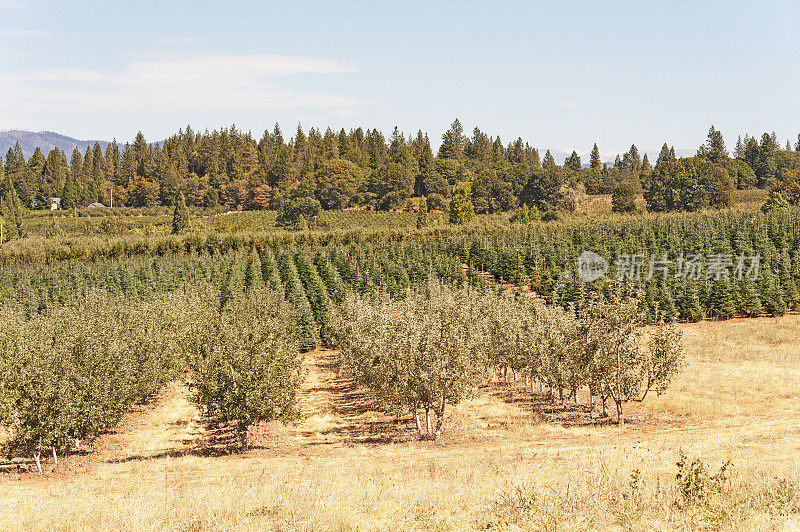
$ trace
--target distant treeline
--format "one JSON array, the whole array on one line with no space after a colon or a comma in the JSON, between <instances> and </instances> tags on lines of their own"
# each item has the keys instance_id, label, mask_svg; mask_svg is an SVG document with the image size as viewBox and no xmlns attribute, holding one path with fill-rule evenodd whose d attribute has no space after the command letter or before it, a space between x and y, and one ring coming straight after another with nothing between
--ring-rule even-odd
<instances>
[{"instance_id":1,"label":"distant treeline","mask_svg":"<svg viewBox=\"0 0 800 532\"><path fill-rule=\"evenodd\" d=\"M666 143L654 165L633 146L610 166L602 162L595 143L587 166L575 151L559 167L548 150L543 156L520 138L508 144L475 128L471 136L466 136L458 119L453 122L435 155L427 134L405 135L396 128L387 139L378 129L304 130L299 126L293 137L287 140L278 126L257 138L234 128L197 133L188 127L159 144L150 144L140 132L132 143L121 146L113 142L104 149L97 143L82 154L77 148L69 155L56 148L46 154L37 148L27 161L19 145L8 151L1 166L0 191L4 196L14 189L22 205L31 209L50 208L50 197L60 197L62 208L82 207L94 202L124 206L172 205L178 193L183 193L189 206L211 207L227 205L234 209L276 209L288 199L315 198L325 210L355 207L379 210L413 209L412 197L426 197L428 209L447 210L454 189L468 190L476 213L490 213L515 209L523 203L542 212L574 209L582 194L613 194L614 211L635 210L634 198L643 192L649 211L689 210L730 204L733 189L766 188L781 191L791 204L800 200L800 145L781 147L774 134L739 139L732 154L728 153L721 133L712 126L707 140L694 157L678 159Z\"/></svg>"}]
</instances>

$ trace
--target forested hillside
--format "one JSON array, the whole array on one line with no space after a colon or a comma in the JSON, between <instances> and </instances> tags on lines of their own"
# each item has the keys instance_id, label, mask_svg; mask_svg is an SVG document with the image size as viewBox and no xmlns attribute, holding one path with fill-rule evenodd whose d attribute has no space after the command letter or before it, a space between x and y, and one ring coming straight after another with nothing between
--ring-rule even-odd
<instances>
[{"instance_id":1,"label":"forested hillside","mask_svg":"<svg viewBox=\"0 0 800 532\"><path fill-rule=\"evenodd\" d=\"M74 148L79 148L83 153L87 147L92 147L97 142L104 150L109 142L100 140L81 140L62 134L50 131L42 131L36 132L20 130L9 130L7 131L0 131L0 153L5 153L19 144L22 152L28 158L38 147L43 153L48 153L55 148L57 148L67 153L71 153Z\"/></svg>"},{"instance_id":2,"label":"forested hillside","mask_svg":"<svg viewBox=\"0 0 800 532\"><path fill-rule=\"evenodd\" d=\"M674 150L665 143L656 162L641 156L635 144L611 165L602 163L596 143L587 165L575 151L559 167L549 151L542 155L521 138L508 143L477 128L467 137L459 121L455 119L436 150L427 134L407 135L395 128L388 137L376 129L331 130L299 129L289 138L276 126L258 139L233 127L217 131L197 133L188 127L160 143L150 144L140 132L132 143L121 146L113 142L104 147L99 143L67 153L56 147L48 151L37 148L27 159L20 144L8 150L2 165L2 192L16 191L22 205L32 209L49 208L49 197L62 197L62 208L80 207L98 201L119 206L171 205L179 192L184 193L188 206L213 207L220 205L247 210L279 208L287 199L313 198L326 210L354 207L378 210L417 210L410 198L426 197L428 209L447 210L454 191L469 197L477 214L511 210L523 203L544 213L560 210L572 211L582 194L612 193L614 210L622 212L635 210L634 197L643 193L649 211L692 211L708 206L729 206L733 189L760 188L780 191L787 202L796 204L800 195L800 144L781 146L774 133L739 138L730 154L721 133L712 126L707 141L693 157L677 158Z\"/></svg>"}]
</instances>

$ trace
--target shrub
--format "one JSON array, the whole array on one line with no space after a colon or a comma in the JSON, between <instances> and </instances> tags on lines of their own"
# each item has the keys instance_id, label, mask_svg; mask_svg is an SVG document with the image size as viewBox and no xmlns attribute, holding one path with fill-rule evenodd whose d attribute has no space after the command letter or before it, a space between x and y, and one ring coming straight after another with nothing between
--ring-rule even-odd
<instances>
[{"instance_id":1,"label":"shrub","mask_svg":"<svg viewBox=\"0 0 800 532\"><path fill-rule=\"evenodd\" d=\"M258 422L277 420L287 422L298 418L296 406L297 392L302 380L301 361L293 331L292 312L279 293L261 289L233 303L228 311L219 314L209 310L190 330L186 340L186 349L193 374L193 400L206 414L220 421L234 423L242 451L247 450L247 429Z\"/></svg>"},{"instance_id":2,"label":"shrub","mask_svg":"<svg viewBox=\"0 0 800 532\"><path fill-rule=\"evenodd\" d=\"M767 198L761 208L761 211L766 214L775 210L788 209L790 208L790 204L782 192L776 191L772 191Z\"/></svg>"},{"instance_id":3,"label":"shrub","mask_svg":"<svg viewBox=\"0 0 800 532\"><path fill-rule=\"evenodd\" d=\"M296 199L283 201L279 207L275 225L279 227L296 227L305 224L319 216L321 210L321 206L319 201L313 198L306 197Z\"/></svg>"},{"instance_id":4,"label":"shrub","mask_svg":"<svg viewBox=\"0 0 800 532\"><path fill-rule=\"evenodd\" d=\"M677 487L685 503L691 505L704 504L712 493L721 493L728 481L727 471L731 464L729 460L722 464L718 471L714 474L710 474L708 465L698 458L689 459L681 450L677 464L678 470L676 475Z\"/></svg>"},{"instance_id":5,"label":"shrub","mask_svg":"<svg viewBox=\"0 0 800 532\"><path fill-rule=\"evenodd\" d=\"M113 426L132 404L155 392L168 380L177 376L184 366L177 352L184 329L197 318L196 308L208 304L208 300L193 294L176 294L148 303L121 302L100 292L93 291L75 304L50 308L40 315L27 319L18 311L6 310L0 316L0 420L10 433L4 445L6 453L34 456L38 465L42 450L51 449L54 455L68 451L75 440L91 440L103 430Z\"/></svg>"},{"instance_id":6,"label":"shrub","mask_svg":"<svg viewBox=\"0 0 800 532\"><path fill-rule=\"evenodd\" d=\"M417 292L400 302L351 296L347 298L334 328L342 362L360 383L370 388L384 406L398 413L410 413L414 416L420 436L437 439L442 432L446 405L458 403L472 392L482 376L486 365L487 341L477 293L470 289L459 290L437 282L428 282ZM427 417L424 429L419 417L421 408ZM436 415L435 429L431 425L431 411Z\"/></svg>"}]
</instances>

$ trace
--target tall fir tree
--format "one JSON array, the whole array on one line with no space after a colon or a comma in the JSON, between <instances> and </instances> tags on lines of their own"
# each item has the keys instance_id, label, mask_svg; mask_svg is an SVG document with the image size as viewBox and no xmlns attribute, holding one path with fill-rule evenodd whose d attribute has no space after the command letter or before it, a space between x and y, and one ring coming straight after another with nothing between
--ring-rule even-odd
<instances>
[{"instance_id":1,"label":"tall fir tree","mask_svg":"<svg viewBox=\"0 0 800 532\"><path fill-rule=\"evenodd\" d=\"M577 152L573 151L570 156L566 159L564 163L564 167L573 171L577 172L581 170L582 166L581 159Z\"/></svg>"},{"instance_id":2,"label":"tall fir tree","mask_svg":"<svg viewBox=\"0 0 800 532\"><path fill-rule=\"evenodd\" d=\"M463 127L457 117L452 123L449 129L442 136L442 143L439 150L439 157L443 158L460 160L464 156L465 138L463 134Z\"/></svg>"},{"instance_id":3,"label":"tall fir tree","mask_svg":"<svg viewBox=\"0 0 800 532\"><path fill-rule=\"evenodd\" d=\"M472 197L471 186L469 182L461 182L454 188L450 203L449 216L449 220L451 224L462 224L470 222L474 217L474 208L471 197Z\"/></svg>"},{"instance_id":4,"label":"tall fir tree","mask_svg":"<svg viewBox=\"0 0 800 532\"><path fill-rule=\"evenodd\" d=\"M597 144L595 143L591 151L590 158L590 167L594 169L600 168L602 163L600 153Z\"/></svg>"},{"instance_id":5,"label":"tall fir tree","mask_svg":"<svg viewBox=\"0 0 800 532\"><path fill-rule=\"evenodd\" d=\"M544 157L542 164L543 169L548 170L552 170L557 168L555 161L549 149L548 149Z\"/></svg>"},{"instance_id":6,"label":"tall fir tree","mask_svg":"<svg viewBox=\"0 0 800 532\"><path fill-rule=\"evenodd\" d=\"M172 226L172 234L179 234L188 228L189 222L189 213L183 193L181 192L177 194L175 205Z\"/></svg>"}]
</instances>

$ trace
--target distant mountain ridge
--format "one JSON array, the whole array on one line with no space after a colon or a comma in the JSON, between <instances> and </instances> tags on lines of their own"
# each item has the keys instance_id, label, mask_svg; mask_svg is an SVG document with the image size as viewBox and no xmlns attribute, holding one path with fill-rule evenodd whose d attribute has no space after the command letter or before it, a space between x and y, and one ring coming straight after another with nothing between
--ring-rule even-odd
<instances>
[{"instance_id":1,"label":"distant mountain ridge","mask_svg":"<svg viewBox=\"0 0 800 532\"><path fill-rule=\"evenodd\" d=\"M78 148L84 154L86 149L98 142L104 151L110 141L92 140L80 140L59 133L48 131L35 132L19 130L0 131L0 156L4 157L9 149L14 147L17 141L26 157L30 157L38 146L45 156L54 148L58 148L66 153L68 158L74 148Z\"/></svg>"}]
</instances>

